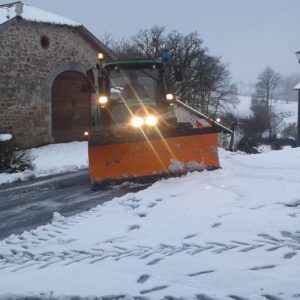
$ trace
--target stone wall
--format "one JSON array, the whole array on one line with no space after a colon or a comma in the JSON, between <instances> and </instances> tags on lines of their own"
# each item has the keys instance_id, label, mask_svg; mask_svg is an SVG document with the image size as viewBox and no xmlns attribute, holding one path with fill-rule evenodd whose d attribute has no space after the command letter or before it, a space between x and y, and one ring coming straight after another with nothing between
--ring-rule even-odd
<instances>
[{"instance_id":1,"label":"stone wall","mask_svg":"<svg viewBox=\"0 0 300 300\"><path fill-rule=\"evenodd\" d=\"M51 121L51 92L52 84L57 75L66 70L72 70L84 73L88 69L95 66L97 49L84 39L76 27L31 22L20 19L14 19L0 26L0 133L12 133L15 137L19 147L24 148L42 145L53 141Z\"/></svg>"},{"instance_id":2,"label":"stone wall","mask_svg":"<svg viewBox=\"0 0 300 300\"><path fill-rule=\"evenodd\" d=\"M201 116L194 114L196 113L191 113L190 111L183 107L178 105L174 104L174 108L176 116L178 122L185 122L190 123L194 126L192 127L196 127L196 122L200 117Z\"/></svg>"}]
</instances>

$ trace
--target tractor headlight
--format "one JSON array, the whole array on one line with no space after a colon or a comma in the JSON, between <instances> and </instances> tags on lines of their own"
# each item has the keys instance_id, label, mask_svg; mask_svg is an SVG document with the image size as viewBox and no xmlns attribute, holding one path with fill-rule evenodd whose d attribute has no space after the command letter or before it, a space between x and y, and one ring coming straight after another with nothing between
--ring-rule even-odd
<instances>
[{"instance_id":1,"label":"tractor headlight","mask_svg":"<svg viewBox=\"0 0 300 300\"><path fill-rule=\"evenodd\" d=\"M98 101L101 106L105 106L107 104L108 100L109 99L105 96L100 96L98 99Z\"/></svg>"},{"instance_id":2,"label":"tractor headlight","mask_svg":"<svg viewBox=\"0 0 300 300\"><path fill-rule=\"evenodd\" d=\"M142 127L140 126L144 125L144 119L140 117L134 117L130 120L132 121L130 122L133 127Z\"/></svg>"},{"instance_id":3,"label":"tractor headlight","mask_svg":"<svg viewBox=\"0 0 300 300\"><path fill-rule=\"evenodd\" d=\"M174 99L174 95L169 93L169 94L166 95L166 99L169 101L173 100Z\"/></svg>"},{"instance_id":4,"label":"tractor headlight","mask_svg":"<svg viewBox=\"0 0 300 300\"><path fill-rule=\"evenodd\" d=\"M155 126L157 124L158 120L158 119L157 117L153 115L150 115L146 117L145 120L145 124L151 126Z\"/></svg>"}]
</instances>

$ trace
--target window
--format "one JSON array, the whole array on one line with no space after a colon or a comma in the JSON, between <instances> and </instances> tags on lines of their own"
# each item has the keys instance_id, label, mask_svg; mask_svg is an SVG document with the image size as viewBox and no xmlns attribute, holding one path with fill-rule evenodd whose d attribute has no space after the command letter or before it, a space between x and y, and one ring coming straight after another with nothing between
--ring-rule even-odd
<instances>
[{"instance_id":1,"label":"window","mask_svg":"<svg viewBox=\"0 0 300 300\"><path fill-rule=\"evenodd\" d=\"M151 99L156 102L157 98L158 82L159 73L158 70L145 69L141 69L137 70L133 69L131 70L124 70L118 71L112 70L110 73L110 80L111 78L110 87L110 96L113 101L117 101L122 99L126 100L130 100L136 98L144 99L146 98Z\"/></svg>"},{"instance_id":2,"label":"window","mask_svg":"<svg viewBox=\"0 0 300 300\"><path fill-rule=\"evenodd\" d=\"M50 44L49 38L48 37L44 35L45 36L41 36L40 41L40 43L43 49L48 49Z\"/></svg>"}]
</instances>

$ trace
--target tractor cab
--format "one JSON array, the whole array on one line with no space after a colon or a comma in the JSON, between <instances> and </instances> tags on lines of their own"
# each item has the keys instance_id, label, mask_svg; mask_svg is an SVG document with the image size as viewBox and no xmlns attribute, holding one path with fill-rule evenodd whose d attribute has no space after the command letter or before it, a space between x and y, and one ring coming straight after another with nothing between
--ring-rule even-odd
<instances>
[{"instance_id":1,"label":"tractor cab","mask_svg":"<svg viewBox=\"0 0 300 300\"><path fill-rule=\"evenodd\" d=\"M103 70L99 85L100 87L97 102L93 109L93 131L99 134L103 133L118 134L122 132L140 129L151 130L155 127L166 128L176 123L176 118L172 107L173 101L173 95L166 92L163 76L164 70L164 66L161 62L153 60L135 60L133 61L128 60L124 61L114 61L103 66Z\"/></svg>"}]
</instances>

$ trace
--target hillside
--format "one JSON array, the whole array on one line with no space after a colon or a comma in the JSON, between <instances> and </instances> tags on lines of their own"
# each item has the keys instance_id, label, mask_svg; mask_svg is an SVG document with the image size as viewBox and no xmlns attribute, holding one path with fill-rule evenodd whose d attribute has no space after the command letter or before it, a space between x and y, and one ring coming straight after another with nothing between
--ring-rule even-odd
<instances>
[{"instance_id":1,"label":"hillside","mask_svg":"<svg viewBox=\"0 0 300 300\"><path fill-rule=\"evenodd\" d=\"M277 100L272 103L274 110L277 114L282 113L284 114L284 123L287 124L298 121L297 120L297 115L298 103L296 102L289 102L287 103L283 101ZM239 96L240 101L237 105L233 112L236 116L241 118L244 117L248 117L253 115L253 113L251 109L251 96Z\"/></svg>"}]
</instances>

